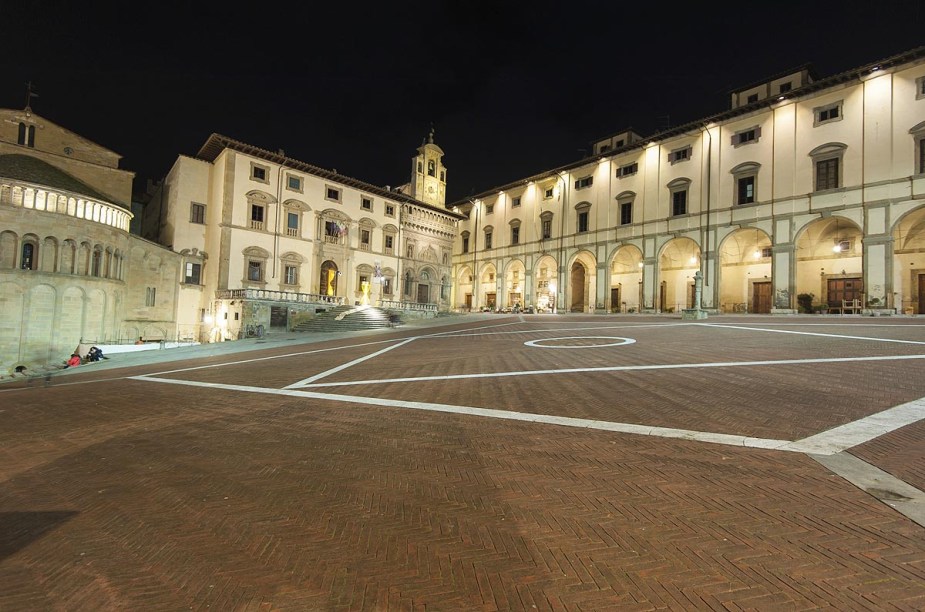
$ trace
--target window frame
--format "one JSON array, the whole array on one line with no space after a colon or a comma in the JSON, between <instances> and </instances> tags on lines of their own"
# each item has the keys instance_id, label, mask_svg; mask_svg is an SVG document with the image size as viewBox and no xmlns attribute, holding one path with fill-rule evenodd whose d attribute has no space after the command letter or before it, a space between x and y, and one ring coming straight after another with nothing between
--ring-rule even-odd
<instances>
[{"instance_id":1,"label":"window frame","mask_svg":"<svg viewBox=\"0 0 925 612\"><path fill-rule=\"evenodd\" d=\"M205 211L206 213L206 205L198 202L191 202L190 209L190 223L205 225L206 221Z\"/></svg>"},{"instance_id":2,"label":"window frame","mask_svg":"<svg viewBox=\"0 0 925 612\"><path fill-rule=\"evenodd\" d=\"M516 197L512 197L511 204L513 209L514 208L518 208L521 206L522 200L522 196L514 196Z\"/></svg>"},{"instance_id":3,"label":"window frame","mask_svg":"<svg viewBox=\"0 0 925 612\"><path fill-rule=\"evenodd\" d=\"M814 122L813 126L816 127L827 124L842 121L844 117L843 108L844 99L839 101L832 103L816 107L813 110ZM832 117L828 115L834 110L836 111L836 116ZM827 117L823 117L824 113Z\"/></svg>"},{"instance_id":4,"label":"window frame","mask_svg":"<svg viewBox=\"0 0 925 612\"><path fill-rule=\"evenodd\" d=\"M185 262L184 269L184 278L183 283L190 285L202 285L202 262L188 261ZM190 273L191 268L195 270L195 275Z\"/></svg>"},{"instance_id":5,"label":"window frame","mask_svg":"<svg viewBox=\"0 0 925 612\"><path fill-rule=\"evenodd\" d=\"M668 160L671 165L691 160L692 156L692 145L690 144L671 150L668 155Z\"/></svg>"},{"instance_id":6,"label":"window frame","mask_svg":"<svg viewBox=\"0 0 925 612\"><path fill-rule=\"evenodd\" d=\"M589 175L582 177L575 180L575 190L579 190L589 188L593 185L593 175Z\"/></svg>"},{"instance_id":7,"label":"window frame","mask_svg":"<svg viewBox=\"0 0 925 612\"><path fill-rule=\"evenodd\" d=\"M592 207L590 202L580 202L575 207L576 216L575 219L575 228L576 234L584 234L590 232L590 211Z\"/></svg>"},{"instance_id":8,"label":"window frame","mask_svg":"<svg viewBox=\"0 0 925 612\"><path fill-rule=\"evenodd\" d=\"M324 200L340 203L342 202L343 194L343 189L329 184L324 184ZM337 195L332 197L332 192Z\"/></svg>"},{"instance_id":9,"label":"window frame","mask_svg":"<svg viewBox=\"0 0 925 612\"><path fill-rule=\"evenodd\" d=\"M815 193L828 191L843 188L844 184L844 180L843 161L847 146L842 143L827 143L812 150L809 154L812 160L812 192ZM820 188L820 164L834 162L836 175L834 186L827 186Z\"/></svg>"},{"instance_id":10,"label":"window frame","mask_svg":"<svg viewBox=\"0 0 925 612\"><path fill-rule=\"evenodd\" d=\"M365 211L372 212L373 210L373 198L369 196L361 195L360 209ZM368 201L368 206L365 205Z\"/></svg>"},{"instance_id":11,"label":"window frame","mask_svg":"<svg viewBox=\"0 0 925 612\"><path fill-rule=\"evenodd\" d=\"M304 179L300 176L289 173L287 173L287 190L299 193L304 193ZM292 186L292 181L295 180L297 184L296 188Z\"/></svg>"},{"instance_id":12,"label":"window frame","mask_svg":"<svg viewBox=\"0 0 925 612\"><path fill-rule=\"evenodd\" d=\"M617 178L622 178L634 175L638 173L638 160L630 163L622 165L617 168L616 175Z\"/></svg>"},{"instance_id":13,"label":"window frame","mask_svg":"<svg viewBox=\"0 0 925 612\"><path fill-rule=\"evenodd\" d=\"M758 143L761 136L761 125L757 125L734 132L732 139L732 144L735 148L752 144Z\"/></svg>"},{"instance_id":14,"label":"window frame","mask_svg":"<svg viewBox=\"0 0 925 612\"><path fill-rule=\"evenodd\" d=\"M744 162L731 169L730 173L733 177L733 206L744 206L759 203L757 190L758 186L758 175L761 165L756 162ZM752 197L750 201L742 201L740 181L752 179Z\"/></svg>"},{"instance_id":15,"label":"window frame","mask_svg":"<svg viewBox=\"0 0 925 612\"><path fill-rule=\"evenodd\" d=\"M269 184L270 166L250 161L250 180L266 184ZM258 170L263 173L263 177L261 178L256 175Z\"/></svg>"},{"instance_id":16,"label":"window frame","mask_svg":"<svg viewBox=\"0 0 925 612\"><path fill-rule=\"evenodd\" d=\"M667 186L670 196L670 218L681 217L690 214L690 202L689 193L692 182L689 178L681 178L671 181ZM678 202L679 198L682 199L683 210L679 211L679 206Z\"/></svg>"}]
</instances>

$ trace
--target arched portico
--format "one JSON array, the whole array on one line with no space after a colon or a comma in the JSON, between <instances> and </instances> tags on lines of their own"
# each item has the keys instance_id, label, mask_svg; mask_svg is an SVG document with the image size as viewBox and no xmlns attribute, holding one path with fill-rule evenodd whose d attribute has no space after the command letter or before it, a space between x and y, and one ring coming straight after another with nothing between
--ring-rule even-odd
<instances>
[{"instance_id":1,"label":"arched portico","mask_svg":"<svg viewBox=\"0 0 925 612\"><path fill-rule=\"evenodd\" d=\"M905 314L925 314L925 205L915 209L898 220L893 229L893 284L894 298L892 307ZM868 304L872 307L882 307L890 296L878 297L871 292L869 299L877 297L877 303Z\"/></svg>"},{"instance_id":2,"label":"arched portico","mask_svg":"<svg viewBox=\"0 0 925 612\"><path fill-rule=\"evenodd\" d=\"M594 296L596 295L596 281L595 277L596 265L596 258L589 251L580 251L570 263L567 290L567 304L569 312L592 312Z\"/></svg>"},{"instance_id":3,"label":"arched portico","mask_svg":"<svg viewBox=\"0 0 925 612\"><path fill-rule=\"evenodd\" d=\"M804 294L812 295L812 305L817 306L825 305L831 308L841 308L843 300L851 301L856 299L864 305L864 292L861 229L852 221L842 217L832 216L812 221L801 230L796 241L796 274L795 289L797 296Z\"/></svg>"},{"instance_id":4,"label":"arched portico","mask_svg":"<svg viewBox=\"0 0 925 612\"><path fill-rule=\"evenodd\" d=\"M478 278L479 282L478 293L478 304L479 308L487 308L494 310L498 307L497 294L497 286L496 269L493 264L485 264L482 269Z\"/></svg>"},{"instance_id":5,"label":"arched portico","mask_svg":"<svg viewBox=\"0 0 925 612\"><path fill-rule=\"evenodd\" d=\"M657 294L657 309L661 312L675 312L685 308L693 308L694 277L700 266L701 251L699 246L694 240L684 237L671 239L663 246L659 258L659 270L658 277L660 281Z\"/></svg>"},{"instance_id":6,"label":"arched portico","mask_svg":"<svg viewBox=\"0 0 925 612\"><path fill-rule=\"evenodd\" d=\"M521 308L525 306L525 267L522 261L515 259L508 263L506 269L504 285L506 289L506 293L504 303L504 307L511 308L517 306Z\"/></svg>"},{"instance_id":7,"label":"arched portico","mask_svg":"<svg viewBox=\"0 0 925 612\"><path fill-rule=\"evenodd\" d=\"M640 308L642 297L643 254L639 248L633 245L623 245L616 250L612 257L610 267L610 293L608 297L609 312L638 312Z\"/></svg>"},{"instance_id":8,"label":"arched portico","mask_svg":"<svg viewBox=\"0 0 925 612\"><path fill-rule=\"evenodd\" d=\"M538 312L556 312L556 297L558 289L556 282L558 271L557 261L551 255L545 255L539 258L534 268L534 273L536 293L534 302Z\"/></svg>"},{"instance_id":9,"label":"arched portico","mask_svg":"<svg viewBox=\"0 0 925 612\"><path fill-rule=\"evenodd\" d=\"M720 311L726 313L753 313L770 314L772 306L772 281L771 242L770 237L762 230L755 228L743 228L730 233L723 241L719 250L719 275Z\"/></svg>"}]
</instances>

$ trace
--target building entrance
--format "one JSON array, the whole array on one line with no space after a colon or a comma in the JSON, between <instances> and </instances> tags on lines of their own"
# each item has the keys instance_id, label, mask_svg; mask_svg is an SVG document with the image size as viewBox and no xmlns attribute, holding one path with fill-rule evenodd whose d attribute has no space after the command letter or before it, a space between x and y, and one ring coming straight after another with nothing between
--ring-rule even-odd
<instances>
[{"instance_id":1,"label":"building entrance","mask_svg":"<svg viewBox=\"0 0 925 612\"><path fill-rule=\"evenodd\" d=\"M770 314L771 310L771 282L757 282L753 284L752 305L751 312L759 314Z\"/></svg>"}]
</instances>

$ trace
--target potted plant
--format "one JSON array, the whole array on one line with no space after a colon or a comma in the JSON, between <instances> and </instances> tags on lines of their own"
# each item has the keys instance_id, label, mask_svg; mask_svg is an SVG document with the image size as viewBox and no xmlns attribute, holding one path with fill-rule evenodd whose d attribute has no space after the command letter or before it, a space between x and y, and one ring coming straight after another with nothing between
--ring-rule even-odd
<instances>
[{"instance_id":1,"label":"potted plant","mask_svg":"<svg viewBox=\"0 0 925 612\"><path fill-rule=\"evenodd\" d=\"M814 298L814 294L810 293L802 293L797 295L797 300L800 312L810 314L814 312L812 303Z\"/></svg>"}]
</instances>

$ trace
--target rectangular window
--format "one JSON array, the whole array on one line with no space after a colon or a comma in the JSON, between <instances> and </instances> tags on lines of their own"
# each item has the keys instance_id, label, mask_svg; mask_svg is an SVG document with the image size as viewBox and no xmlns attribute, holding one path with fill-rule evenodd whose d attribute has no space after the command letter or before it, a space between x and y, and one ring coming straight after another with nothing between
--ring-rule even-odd
<instances>
[{"instance_id":1,"label":"rectangular window","mask_svg":"<svg viewBox=\"0 0 925 612\"><path fill-rule=\"evenodd\" d=\"M687 193L686 189L681 191L672 192L672 216L686 215L687 211Z\"/></svg>"},{"instance_id":2,"label":"rectangular window","mask_svg":"<svg viewBox=\"0 0 925 612\"><path fill-rule=\"evenodd\" d=\"M493 213L494 205L492 204L486 204L486 214L491 214Z\"/></svg>"},{"instance_id":3,"label":"rectangular window","mask_svg":"<svg viewBox=\"0 0 925 612\"><path fill-rule=\"evenodd\" d=\"M371 211L372 209L372 200L369 198L365 197L361 198L361 208L364 210Z\"/></svg>"},{"instance_id":4,"label":"rectangular window","mask_svg":"<svg viewBox=\"0 0 925 612\"><path fill-rule=\"evenodd\" d=\"M758 101L758 94L752 94L748 96L747 101L748 104L754 103Z\"/></svg>"},{"instance_id":5,"label":"rectangular window","mask_svg":"<svg viewBox=\"0 0 925 612\"><path fill-rule=\"evenodd\" d=\"M198 224L205 224L205 205L193 202L191 205L190 222Z\"/></svg>"},{"instance_id":6,"label":"rectangular window","mask_svg":"<svg viewBox=\"0 0 925 612\"><path fill-rule=\"evenodd\" d=\"M299 177L291 175L288 175L287 180L287 184L289 189L295 191L302 192L302 179Z\"/></svg>"},{"instance_id":7,"label":"rectangular window","mask_svg":"<svg viewBox=\"0 0 925 612\"><path fill-rule=\"evenodd\" d=\"M512 200L512 208L520 207L521 205L521 198L519 195L518 197L514 197Z\"/></svg>"},{"instance_id":8,"label":"rectangular window","mask_svg":"<svg viewBox=\"0 0 925 612\"><path fill-rule=\"evenodd\" d=\"M264 226L264 207L259 205L251 205L251 216L250 225L251 229L263 230Z\"/></svg>"},{"instance_id":9,"label":"rectangular window","mask_svg":"<svg viewBox=\"0 0 925 612\"><path fill-rule=\"evenodd\" d=\"M146 287L146 296L145 307L154 307L156 304L156 287Z\"/></svg>"},{"instance_id":10,"label":"rectangular window","mask_svg":"<svg viewBox=\"0 0 925 612\"><path fill-rule=\"evenodd\" d=\"M688 160L690 158L691 150L690 146L684 148L673 151L669 153L669 162L672 163Z\"/></svg>"},{"instance_id":11,"label":"rectangular window","mask_svg":"<svg viewBox=\"0 0 925 612\"><path fill-rule=\"evenodd\" d=\"M487 249L491 249L492 247L492 232L486 232L485 237L485 248Z\"/></svg>"},{"instance_id":12,"label":"rectangular window","mask_svg":"<svg viewBox=\"0 0 925 612\"><path fill-rule=\"evenodd\" d=\"M543 239L547 239L551 238L551 220L547 219L542 221L542 235Z\"/></svg>"},{"instance_id":13,"label":"rectangular window","mask_svg":"<svg viewBox=\"0 0 925 612\"><path fill-rule=\"evenodd\" d=\"M554 195L554 189L555 188L551 187L550 188L546 188L544 191L544 199L549 199L553 197Z\"/></svg>"},{"instance_id":14,"label":"rectangular window","mask_svg":"<svg viewBox=\"0 0 925 612\"><path fill-rule=\"evenodd\" d=\"M785 83L782 83L779 87L779 93L782 94L789 92L792 88L792 84L789 82Z\"/></svg>"},{"instance_id":15,"label":"rectangular window","mask_svg":"<svg viewBox=\"0 0 925 612\"><path fill-rule=\"evenodd\" d=\"M733 146L736 146L752 142L757 142L760 135L760 128L752 128L737 133L732 136L732 142Z\"/></svg>"},{"instance_id":16,"label":"rectangular window","mask_svg":"<svg viewBox=\"0 0 925 612\"><path fill-rule=\"evenodd\" d=\"M627 225L632 223L632 214L633 202L624 202L620 204L620 221L621 225Z\"/></svg>"},{"instance_id":17,"label":"rectangular window","mask_svg":"<svg viewBox=\"0 0 925 612\"><path fill-rule=\"evenodd\" d=\"M394 237L391 235L386 235L384 240L386 252L391 254L393 247L394 241Z\"/></svg>"},{"instance_id":18,"label":"rectangular window","mask_svg":"<svg viewBox=\"0 0 925 612\"><path fill-rule=\"evenodd\" d=\"M299 231L299 214L294 212L289 212L287 215L287 234L290 236L298 236Z\"/></svg>"},{"instance_id":19,"label":"rectangular window","mask_svg":"<svg viewBox=\"0 0 925 612\"><path fill-rule=\"evenodd\" d=\"M593 183L593 179L593 176L584 177L575 181L575 190L590 187Z\"/></svg>"},{"instance_id":20,"label":"rectangular window","mask_svg":"<svg viewBox=\"0 0 925 612\"><path fill-rule=\"evenodd\" d=\"M386 205L385 210L385 214L388 216L394 216L394 206L392 205Z\"/></svg>"},{"instance_id":21,"label":"rectangular window","mask_svg":"<svg viewBox=\"0 0 925 612\"><path fill-rule=\"evenodd\" d=\"M761 251L761 257L764 258L770 258L772 255L772 247L763 247Z\"/></svg>"},{"instance_id":22,"label":"rectangular window","mask_svg":"<svg viewBox=\"0 0 925 612\"><path fill-rule=\"evenodd\" d=\"M519 244L519 227L511 227L511 245L515 245Z\"/></svg>"},{"instance_id":23,"label":"rectangular window","mask_svg":"<svg viewBox=\"0 0 925 612\"><path fill-rule=\"evenodd\" d=\"M814 111L814 127L825 123L841 120L842 116L841 109L843 101L839 101L839 102L815 108Z\"/></svg>"},{"instance_id":24,"label":"rectangular window","mask_svg":"<svg viewBox=\"0 0 925 612\"><path fill-rule=\"evenodd\" d=\"M248 280L257 282L262 281L262 262L257 261L249 260L248 265Z\"/></svg>"},{"instance_id":25,"label":"rectangular window","mask_svg":"<svg viewBox=\"0 0 925 612\"><path fill-rule=\"evenodd\" d=\"M577 220L578 222L578 227L577 232L582 233L589 231L589 215L588 211L579 211Z\"/></svg>"},{"instance_id":26,"label":"rectangular window","mask_svg":"<svg viewBox=\"0 0 925 612\"><path fill-rule=\"evenodd\" d=\"M737 204L741 205L755 202L755 176L748 176L737 179Z\"/></svg>"},{"instance_id":27,"label":"rectangular window","mask_svg":"<svg viewBox=\"0 0 925 612\"><path fill-rule=\"evenodd\" d=\"M185 278L184 282L188 284L200 284L201 264L190 262L186 262Z\"/></svg>"},{"instance_id":28,"label":"rectangular window","mask_svg":"<svg viewBox=\"0 0 925 612\"><path fill-rule=\"evenodd\" d=\"M466 236L462 238L462 252L464 253L468 253L469 251L469 238L470 237Z\"/></svg>"},{"instance_id":29,"label":"rectangular window","mask_svg":"<svg viewBox=\"0 0 925 612\"><path fill-rule=\"evenodd\" d=\"M326 187L326 199L340 202L340 190L336 188L332 187Z\"/></svg>"},{"instance_id":30,"label":"rectangular window","mask_svg":"<svg viewBox=\"0 0 925 612\"><path fill-rule=\"evenodd\" d=\"M621 167L617 169L617 177L620 178L636 174L638 171L638 165L637 161L632 163Z\"/></svg>"},{"instance_id":31,"label":"rectangular window","mask_svg":"<svg viewBox=\"0 0 925 612\"><path fill-rule=\"evenodd\" d=\"M255 180L263 182L267 182L267 168L260 166L252 165L252 171L251 178Z\"/></svg>"},{"instance_id":32,"label":"rectangular window","mask_svg":"<svg viewBox=\"0 0 925 612\"><path fill-rule=\"evenodd\" d=\"M364 229L360 230L361 247L364 250L369 250L370 242L370 230Z\"/></svg>"},{"instance_id":33,"label":"rectangular window","mask_svg":"<svg viewBox=\"0 0 925 612\"><path fill-rule=\"evenodd\" d=\"M392 290L392 282L390 278L382 278L382 290L383 294L388 295L392 295L393 291Z\"/></svg>"},{"instance_id":34,"label":"rectangular window","mask_svg":"<svg viewBox=\"0 0 925 612\"><path fill-rule=\"evenodd\" d=\"M289 285L294 285L298 284L298 270L297 266L291 265L285 265L285 283Z\"/></svg>"},{"instance_id":35,"label":"rectangular window","mask_svg":"<svg viewBox=\"0 0 925 612\"><path fill-rule=\"evenodd\" d=\"M839 185L839 178L838 173L839 159L834 158L816 162L816 191L820 191L824 190L837 188Z\"/></svg>"}]
</instances>

